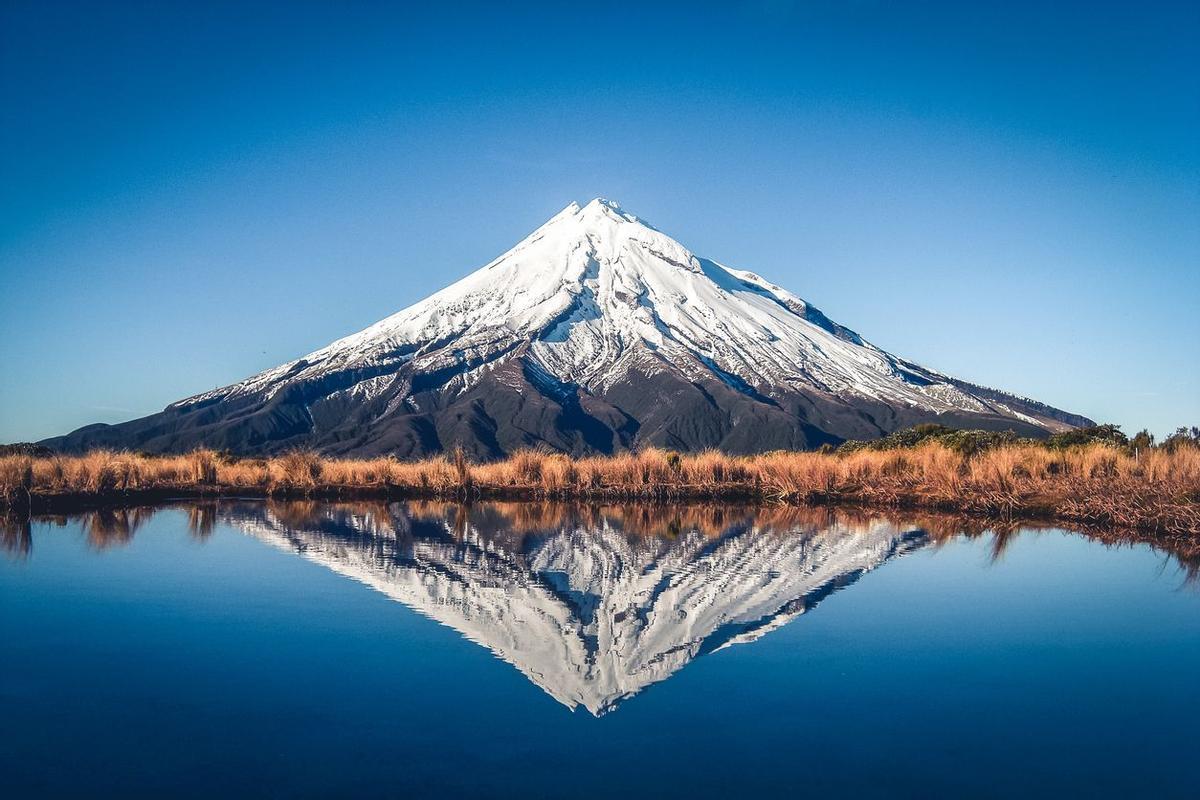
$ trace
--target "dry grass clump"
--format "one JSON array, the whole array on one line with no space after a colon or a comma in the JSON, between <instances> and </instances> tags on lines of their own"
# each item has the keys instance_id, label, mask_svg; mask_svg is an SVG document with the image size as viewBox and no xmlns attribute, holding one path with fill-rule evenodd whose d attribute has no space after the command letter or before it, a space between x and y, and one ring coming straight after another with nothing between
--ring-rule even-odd
<instances>
[{"instance_id":1,"label":"dry grass clump","mask_svg":"<svg viewBox=\"0 0 1200 800\"><path fill-rule=\"evenodd\" d=\"M578 458L528 449L500 462L472 464L460 448L446 455L405 463L392 458L334 459L299 450L264 459L231 459L209 450L170 456L150 456L100 450L80 456L33 457L18 455L0 457L0 506L19 507L35 501L46 507L66 498L100 498L150 492L186 495L234 494L339 497L385 497L414 496L466 499L477 497L634 500L751 499L796 504L854 503L983 513L1001 517L1040 516L1200 535L1200 448L1188 445L1133 454L1127 449L1096 443L1055 450L1029 443L1008 444L968 454L933 441L910 448L890 450L861 449L842 453L773 452L755 456L730 456L712 450L688 455L652 448L605 457Z\"/></svg>"},{"instance_id":2,"label":"dry grass clump","mask_svg":"<svg viewBox=\"0 0 1200 800\"><path fill-rule=\"evenodd\" d=\"M320 457L311 452L296 450L270 460L269 471L272 486L290 489L314 489L322 477L324 465Z\"/></svg>"}]
</instances>

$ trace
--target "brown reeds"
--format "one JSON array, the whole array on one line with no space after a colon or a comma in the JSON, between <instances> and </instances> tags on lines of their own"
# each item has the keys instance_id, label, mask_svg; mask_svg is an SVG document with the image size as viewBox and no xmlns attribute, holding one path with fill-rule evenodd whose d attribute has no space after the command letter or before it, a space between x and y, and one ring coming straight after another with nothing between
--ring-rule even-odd
<instances>
[{"instance_id":1,"label":"brown reeds","mask_svg":"<svg viewBox=\"0 0 1200 800\"><path fill-rule=\"evenodd\" d=\"M685 455L653 448L606 457L573 458L557 453L522 451L503 461L473 464L462 451L407 463L390 458L332 459L299 450L263 459L229 459L209 450L171 456L148 456L102 450L79 456L0 456L0 507L51 510L75 504L157 496L265 496L367 498L405 497L618 500L757 500L790 504L854 504L977 513L1001 518L1038 517L1200 536L1200 449L1188 447L1131 454L1101 443L1054 450L1033 444L1014 444L967 455L931 442L911 449L833 453L777 452L753 456L731 456L712 451Z\"/></svg>"}]
</instances>

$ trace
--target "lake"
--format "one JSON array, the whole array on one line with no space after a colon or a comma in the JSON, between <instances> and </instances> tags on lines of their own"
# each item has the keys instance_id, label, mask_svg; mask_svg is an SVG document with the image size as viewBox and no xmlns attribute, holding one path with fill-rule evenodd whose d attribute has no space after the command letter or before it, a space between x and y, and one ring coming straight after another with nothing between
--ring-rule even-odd
<instances>
[{"instance_id":1,"label":"lake","mask_svg":"<svg viewBox=\"0 0 1200 800\"><path fill-rule=\"evenodd\" d=\"M480 504L221 501L6 522L0 563L0 701L6 733L0 764L5 797L87 796L670 797L686 798L816 794L903 797L1127 796L1197 797L1194 762L1200 739L1200 599L1194 558L1053 529L985 528L962 519L783 508Z\"/></svg>"}]
</instances>

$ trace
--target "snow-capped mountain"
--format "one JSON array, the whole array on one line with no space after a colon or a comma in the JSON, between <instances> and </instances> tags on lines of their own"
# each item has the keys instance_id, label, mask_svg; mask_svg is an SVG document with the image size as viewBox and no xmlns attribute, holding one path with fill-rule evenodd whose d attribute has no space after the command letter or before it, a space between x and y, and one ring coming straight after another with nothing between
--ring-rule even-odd
<instances>
[{"instance_id":1,"label":"snow-capped mountain","mask_svg":"<svg viewBox=\"0 0 1200 800\"><path fill-rule=\"evenodd\" d=\"M503 255L460 281L354 335L247 380L175 403L156 415L115 426L93 425L48 443L66 449L114 445L162 452L204 445L246 453L268 453L303 445L332 453L419 455L460 444L477 457L496 457L530 445L573 452L611 452L645 443L686 450L717 447L736 452L808 447L849 438L872 438L920 421L1041 434L1090 421L1039 403L970 384L895 357L831 320L803 299L753 273L697 256L675 240L611 202L599 198L582 207L573 202Z\"/></svg>"},{"instance_id":2,"label":"snow-capped mountain","mask_svg":"<svg viewBox=\"0 0 1200 800\"><path fill-rule=\"evenodd\" d=\"M287 508L251 503L224 507L224 520L257 538L358 581L455 630L515 667L544 691L571 709L581 706L597 716L612 710L622 701L667 678L699 656L756 639L812 609L822 599L890 559L927 544L927 534L882 520L859 523L831 520L822 524L775 527L759 524L751 513L736 515L715 532L686 526L674 537L625 531L618 518L604 515L587 523L570 517L536 532L518 532L510 521L482 506L470 511L445 506L421 516L402 504L366 506L314 506L312 515L291 519Z\"/></svg>"}]
</instances>

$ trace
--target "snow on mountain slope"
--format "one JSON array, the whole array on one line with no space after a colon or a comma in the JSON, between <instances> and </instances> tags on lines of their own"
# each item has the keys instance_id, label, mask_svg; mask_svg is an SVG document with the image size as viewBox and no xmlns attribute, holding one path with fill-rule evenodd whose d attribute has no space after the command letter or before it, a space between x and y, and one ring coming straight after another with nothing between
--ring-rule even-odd
<instances>
[{"instance_id":1,"label":"snow on mountain slope","mask_svg":"<svg viewBox=\"0 0 1200 800\"><path fill-rule=\"evenodd\" d=\"M179 401L158 415L116 426L92 426L48 443L68 450L107 445L174 451L204 444L252 454L305 446L336 453L418 455L462 443L474 456L496 457L520 447L543 446L575 452L610 452L647 443L682 449L713 447L749 452L877 436L923 420L963 427L1012 428L1030 436L1091 421L1036 402L970 384L890 355L827 317L801 298L751 272L734 269L702 257L611 202L597 198L583 207L572 203L499 258L424 300L313 353L235 384Z\"/></svg>"},{"instance_id":2,"label":"snow on mountain slope","mask_svg":"<svg viewBox=\"0 0 1200 800\"><path fill-rule=\"evenodd\" d=\"M607 200L597 199L582 208L573 202L508 252L458 282L356 334L234 386L182 401L188 403L260 391L272 392L289 383L313 378L334 370L412 363L426 371L467 363L486 363L528 340L533 362L559 381L601 392L638 364L653 371L664 361L754 387L801 387L903 403L932 410L983 411L989 404L944 381L942 376L895 358L831 321L799 297L753 274L695 256L680 244Z\"/></svg>"},{"instance_id":3,"label":"snow on mountain slope","mask_svg":"<svg viewBox=\"0 0 1200 800\"><path fill-rule=\"evenodd\" d=\"M518 548L470 523L456 529L450 517L434 518L421 535L413 535L414 519L400 506L366 515L347 508L326 507L314 518L297 524L259 505L226 510L230 522L253 536L361 582L482 644L568 708L582 707L599 716L650 685L667 678L700 655L754 640L810 609L827 595L895 556L925 545L926 534L880 521L851 527L836 523L817 529L764 530L750 518L738 520L714 539L693 528L672 539L628 535L605 518L595 527L567 524L529 538Z\"/></svg>"}]
</instances>

